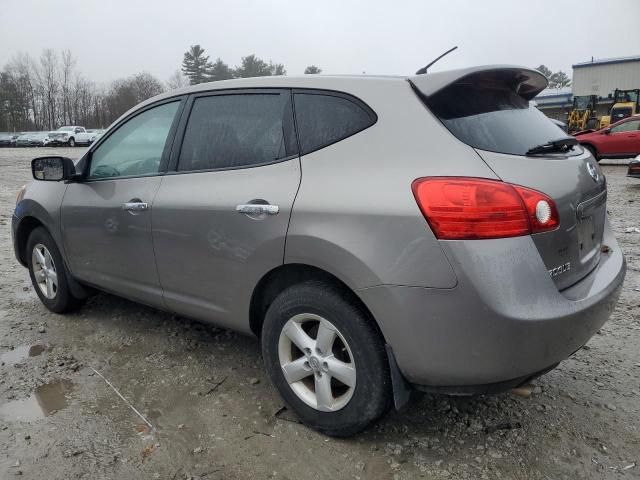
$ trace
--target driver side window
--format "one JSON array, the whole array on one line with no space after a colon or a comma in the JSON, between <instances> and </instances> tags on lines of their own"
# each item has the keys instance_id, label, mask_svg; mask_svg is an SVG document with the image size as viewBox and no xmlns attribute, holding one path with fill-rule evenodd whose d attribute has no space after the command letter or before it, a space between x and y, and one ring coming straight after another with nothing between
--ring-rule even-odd
<instances>
[{"instance_id":1,"label":"driver side window","mask_svg":"<svg viewBox=\"0 0 640 480\"><path fill-rule=\"evenodd\" d=\"M145 111L129 120L121 126L102 143L92 154L88 178L95 179L129 176L138 176L158 173L163 153L169 132L180 102L176 101L158 106Z\"/></svg>"}]
</instances>

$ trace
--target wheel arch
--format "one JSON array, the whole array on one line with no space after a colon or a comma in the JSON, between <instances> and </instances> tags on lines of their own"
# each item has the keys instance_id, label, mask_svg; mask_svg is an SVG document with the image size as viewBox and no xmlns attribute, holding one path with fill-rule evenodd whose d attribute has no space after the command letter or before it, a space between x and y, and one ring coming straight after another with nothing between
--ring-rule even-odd
<instances>
[{"instance_id":1,"label":"wheel arch","mask_svg":"<svg viewBox=\"0 0 640 480\"><path fill-rule=\"evenodd\" d=\"M320 280L339 289L351 300L359 306L378 331L386 344L386 339L372 313L353 289L335 275L319 267L300 263L280 265L264 275L257 284L253 291L250 302L249 315L250 328L254 335L261 338L262 326L267 309L279 294L287 288L293 285L310 280Z\"/></svg>"},{"instance_id":2,"label":"wheel arch","mask_svg":"<svg viewBox=\"0 0 640 480\"><path fill-rule=\"evenodd\" d=\"M66 278L70 289L72 293L76 298L81 299L85 298L94 293L92 289L81 284L71 275L66 259L61 246L45 223L35 216L31 215L25 215L17 225L15 234L16 256L21 265L28 269L27 248L27 244L29 237L34 230L41 227L49 234L59 251L65 267Z\"/></svg>"},{"instance_id":3,"label":"wheel arch","mask_svg":"<svg viewBox=\"0 0 640 480\"><path fill-rule=\"evenodd\" d=\"M598 149L593 143L589 142L580 142L583 147L589 149L594 155L594 157L597 161L598 157L598 153L599 153Z\"/></svg>"},{"instance_id":4,"label":"wheel arch","mask_svg":"<svg viewBox=\"0 0 640 480\"><path fill-rule=\"evenodd\" d=\"M17 226L15 234L16 253L17 253L18 260L24 267L28 267L26 252L27 242L31 234L36 228L41 227L48 231L48 230L44 223L34 216L28 215L21 219Z\"/></svg>"}]
</instances>

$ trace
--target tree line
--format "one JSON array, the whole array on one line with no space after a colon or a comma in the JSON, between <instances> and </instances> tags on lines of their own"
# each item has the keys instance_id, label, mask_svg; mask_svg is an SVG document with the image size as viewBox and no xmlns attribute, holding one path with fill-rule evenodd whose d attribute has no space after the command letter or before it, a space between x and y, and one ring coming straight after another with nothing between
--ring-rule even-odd
<instances>
[{"instance_id":1,"label":"tree line","mask_svg":"<svg viewBox=\"0 0 640 480\"><path fill-rule=\"evenodd\" d=\"M571 86L571 80L566 73L561 70L557 72L552 72L549 68L544 65L540 65L535 69L537 70L545 75L549 81L548 88L560 88L567 87Z\"/></svg>"},{"instance_id":2,"label":"tree line","mask_svg":"<svg viewBox=\"0 0 640 480\"><path fill-rule=\"evenodd\" d=\"M241 64L233 69L219 58L213 63L199 45L193 45L184 55L181 69L177 69L164 83L149 73L142 72L101 85L87 78L78 70L76 58L70 50L57 51L45 48L37 59L26 53L16 54L0 71L0 131L54 130L63 125L80 125L90 128L105 128L129 109L142 101L165 91L183 87L190 84L234 78L276 75L286 75L285 65L279 63L267 62L252 54L242 58ZM321 69L313 65L304 70L306 74L320 73Z\"/></svg>"},{"instance_id":3,"label":"tree line","mask_svg":"<svg viewBox=\"0 0 640 480\"><path fill-rule=\"evenodd\" d=\"M106 127L128 109L145 99L163 92L166 88L161 82L150 74L145 72L138 73L126 78L118 79L105 86L100 86L83 76L77 69L77 61L69 49L58 52L46 48L37 59L25 53L16 54L0 71L0 131L54 130L62 125L80 125L97 128Z\"/></svg>"},{"instance_id":4,"label":"tree line","mask_svg":"<svg viewBox=\"0 0 640 480\"><path fill-rule=\"evenodd\" d=\"M287 74L284 64L263 61L254 54L242 57L240 65L233 68L218 57L215 61L211 61L204 48L197 44L191 46L184 54L181 69L172 76L175 84L180 73L188 80L189 84L193 85L205 82L224 80L235 78L242 78L281 75ZM305 69L304 74L316 74L321 73L321 69L312 64Z\"/></svg>"}]
</instances>

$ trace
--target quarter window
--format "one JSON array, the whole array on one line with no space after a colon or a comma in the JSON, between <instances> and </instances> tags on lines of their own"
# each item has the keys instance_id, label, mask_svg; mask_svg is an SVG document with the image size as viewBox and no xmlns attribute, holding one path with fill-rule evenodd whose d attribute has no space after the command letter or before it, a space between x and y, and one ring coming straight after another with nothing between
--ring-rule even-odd
<instances>
[{"instance_id":1,"label":"quarter window","mask_svg":"<svg viewBox=\"0 0 640 480\"><path fill-rule=\"evenodd\" d=\"M640 120L631 120L633 121L628 121L619 125L617 125L611 128L611 133L615 133L631 131L636 131L640 129Z\"/></svg>"},{"instance_id":2,"label":"quarter window","mask_svg":"<svg viewBox=\"0 0 640 480\"><path fill-rule=\"evenodd\" d=\"M190 171L247 167L272 163L297 153L290 97L290 93L256 93L215 95L195 98L185 132L178 164L178 171Z\"/></svg>"},{"instance_id":3,"label":"quarter window","mask_svg":"<svg viewBox=\"0 0 640 480\"><path fill-rule=\"evenodd\" d=\"M126 176L137 176L153 174L159 172L162 157L172 124L180 102L176 101L152 108L143 112L129 120L121 126L102 143L92 154L89 175L89 179L95 179Z\"/></svg>"},{"instance_id":4,"label":"quarter window","mask_svg":"<svg viewBox=\"0 0 640 480\"><path fill-rule=\"evenodd\" d=\"M295 107L297 124L299 133L301 154L306 154L324 147L350 136L367 128L375 123L376 119L375 114L363 106L359 101L343 96L315 93L295 93Z\"/></svg>"}]
</instances>

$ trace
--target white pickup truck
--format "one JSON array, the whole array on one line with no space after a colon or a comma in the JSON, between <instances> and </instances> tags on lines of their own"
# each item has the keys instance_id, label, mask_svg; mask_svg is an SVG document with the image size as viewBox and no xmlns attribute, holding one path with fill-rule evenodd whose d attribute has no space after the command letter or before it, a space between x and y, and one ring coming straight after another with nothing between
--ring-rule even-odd
<instances>
[{"instance_id":1,"label":"white pickup truck","mask_svg":"<svg viewBox=\"0 0 640 480\"><path fill-rule=\"evenodd\" d=\"M97 134L91 132L87 132L85 128L80 126L61 126L58 130L50 132L48 135L51 140L51 145L63 145L71 147L78 145L87 145L91 144Z\"/></svg>"}]
</instances>

